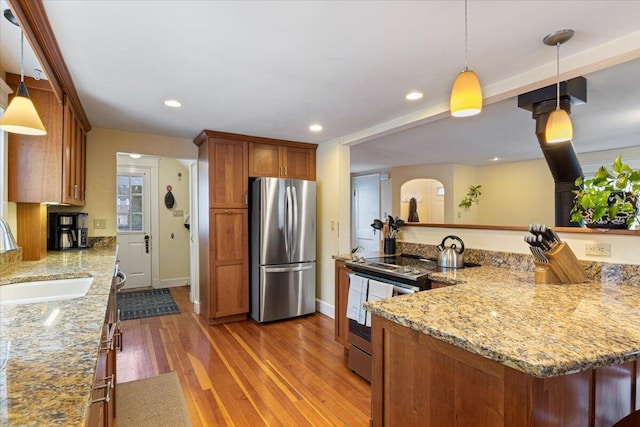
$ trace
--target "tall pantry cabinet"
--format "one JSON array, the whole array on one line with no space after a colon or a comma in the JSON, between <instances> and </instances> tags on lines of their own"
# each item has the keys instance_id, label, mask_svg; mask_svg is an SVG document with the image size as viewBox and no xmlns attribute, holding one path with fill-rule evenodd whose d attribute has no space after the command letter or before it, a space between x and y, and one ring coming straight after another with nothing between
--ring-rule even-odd
<instances>
[{"instance_id":1,"label":"tall pantry cabinet","mask_svg":"<svg viewBox=\"0 0 640 427\"><path fill-rule=\"evenodd\" d=\"M199 290L202 316L211 324L221 323L246 319L249 309L249 224L248 201L249 177L274 176L315 180L315 152L318 145L205 130L193 141L198 147L199 217Z\"/></svg>"},{"instance_id":2,"label":"tall pantry cabinet","mask_svg":"<svg viewBox=\"0 0 640 427\"><path fill-rule=\"evenodd\" d=\"M203 131L194 142L198 145L199 217L199 260L200 264L199 285L201 308L201 313L211 324L244 319L249 308L248 269L248 146L246 141L219 138L207 131Z\"/></svg>"}]
</instances>

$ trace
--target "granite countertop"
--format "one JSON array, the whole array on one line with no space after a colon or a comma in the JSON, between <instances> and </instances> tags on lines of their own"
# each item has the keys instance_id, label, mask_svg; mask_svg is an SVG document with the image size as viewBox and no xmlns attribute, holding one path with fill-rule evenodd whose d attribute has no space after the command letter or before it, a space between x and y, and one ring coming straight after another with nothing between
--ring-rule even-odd
<instances>
[{"instance_id":1,"label":"granite countertop","mask_svg":"<svg viewBox=\"0 0 640 427\"><path fill-rule=\"evenodd\" d=\"M536 377L552 377L640 359L640 287L620 283L534 284L533 273L513 271L509 269L483 266L432 274L428 276L433 280L457 285L366 303L364 307L374 314L479 355L483 356Z\"/></svg>"},{"instance_id":2,"label":"granite countertop","mask_svg":"<svg viewBox=\"0 0 640 427\"><path fill-rule=\"evenodd\" d=\"M117 250L115 246L108 248L52 252L43 260L16 263L4 271L0 279L0 286L12 283L39 280L94 276L94 280L86 296L68 300L8 306L0 306L0 361L5 359L7 342L11 342L8 362L5 369L0 372L0 425L40 426L45 425L84 426L89 405L98 352L115 263ZM44 326L44 322L56 308L61 310L50 326Z\"/></svg>"}]
</instances>

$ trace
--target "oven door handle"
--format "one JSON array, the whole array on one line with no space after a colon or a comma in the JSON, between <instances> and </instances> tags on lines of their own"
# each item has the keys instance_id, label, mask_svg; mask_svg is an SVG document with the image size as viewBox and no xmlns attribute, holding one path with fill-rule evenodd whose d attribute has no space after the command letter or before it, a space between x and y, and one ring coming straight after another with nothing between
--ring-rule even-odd
<instances>
[{"instance_id":1,"label":"oven door handle","mask_svg":"<svg viewBox=\"0 0 640 427\"><path fill-rule=\"evenodd\" d=\"M398 294L412 294L416 292L414 289L410 289L408 288L398 286L394 286L394 292Z\"/></svg>"}]
</instances>

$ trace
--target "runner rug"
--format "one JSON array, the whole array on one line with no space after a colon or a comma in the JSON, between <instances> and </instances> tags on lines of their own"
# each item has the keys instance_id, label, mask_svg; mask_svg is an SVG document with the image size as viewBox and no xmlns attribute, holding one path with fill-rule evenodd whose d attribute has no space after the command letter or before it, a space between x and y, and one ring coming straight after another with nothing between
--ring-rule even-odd
<instances>
[{"instance_id":1,"label":"runner rug","mask_svg":"<svg viewBox=\"0 0 640 427\"><path fill-rule=\"evenodd\" d=\"M117 294L118 302L118 308L120 311L120 320L127 320L151 317L175 314L179 314L180 311L168 288L153 289L129 292L121 292Z\"/></svg>"}]
</instances>

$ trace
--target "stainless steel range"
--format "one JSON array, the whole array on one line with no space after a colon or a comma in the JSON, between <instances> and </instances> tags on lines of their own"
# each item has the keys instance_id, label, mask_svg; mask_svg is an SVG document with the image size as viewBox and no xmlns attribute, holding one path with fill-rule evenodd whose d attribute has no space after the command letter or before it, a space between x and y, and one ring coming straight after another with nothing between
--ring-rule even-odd
<instances>
[{"instance_id":1,"label":"stainless steel range","mask_svg":"<svg viewBox=\"0 0 640 427\"><path fill-rule=\"evenodd\" d=\"M401 294L412 293L431 289L431 282L428 277L430 273L448 270L437 266L436 259L429 259L414 255L403 254L390 256L369 258L359 258L345 263L353 272L359 276L394 285L394 294ZM371 328L349 318L349 369L371 382L371 356L372 352L371 341ZM465 267L479 266L478 264L464 263Z\"/></svg>"},{"instance_id":2,"label":"stainless steel range","mask_svg":"<svg viewBox=\"0 0 640 427\"><path fill-rule=\"evenodd\" d=\"M421 291L430 289L430 282L428 279L428 274L439 270L435 261L413 255L403 254L390 256L369 258L361 258L346 263L348 267L358 274L370 278L390 283L400 287L406 287L415 291Z\"/></svg>"}]
</instances>

